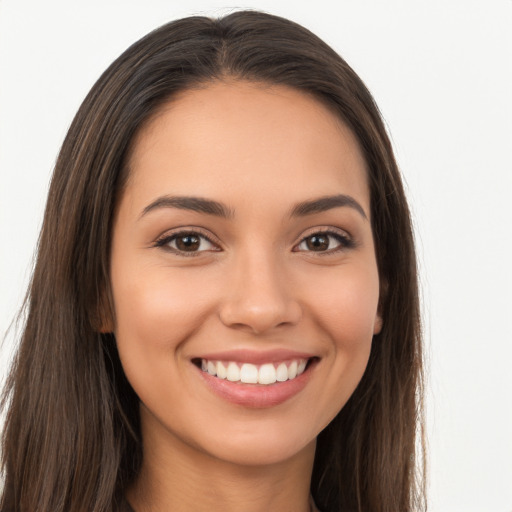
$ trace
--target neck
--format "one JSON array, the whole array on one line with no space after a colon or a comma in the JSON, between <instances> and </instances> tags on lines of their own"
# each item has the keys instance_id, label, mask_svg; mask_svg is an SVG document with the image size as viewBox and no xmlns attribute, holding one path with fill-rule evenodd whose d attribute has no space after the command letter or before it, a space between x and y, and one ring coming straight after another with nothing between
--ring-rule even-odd
<instances>
[{"instance_id":1,"label":"neck","mask_svg":"<svg viewBox=\"0 0 512 512\"><path fill-rule=\"evenodd\" d=\"M222 510L226 512L237 512L241 510L245 512L276 512L286 510L297 512L309 512L309 490L314 457L315 443L311 443L288 459L271 464L243 465L216 458L175 438L171 442L163 443L161 438L148 437L143 434L144 444L144 457L140 474L127 493L127 498L136 512L162 512L170 510L178 512Z\"/></svg>"}]
</instances>

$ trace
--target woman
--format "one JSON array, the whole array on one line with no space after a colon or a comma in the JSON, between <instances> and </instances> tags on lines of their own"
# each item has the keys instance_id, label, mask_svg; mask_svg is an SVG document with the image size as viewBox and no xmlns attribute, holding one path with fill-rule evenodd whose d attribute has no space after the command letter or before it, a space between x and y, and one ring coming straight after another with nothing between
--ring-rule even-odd
<instances>
[{"instance_id":1,"label":"woman","mask_svg":"<svg viewBox=\"0 0 512 512\"><path fill-rule=\"evenodd\" d=\"M65 139L52 179L34 274L28 295L26 326L5 393L8 409L3 441L4 487L2 511L198 510L407 511L423 507L424 485L417 477L416 432L421 425L421 343L414 247L409 215L399 173L379 112L362 81L336 53L304 28L281 18L255 12L238 12L220 19L188 18L161 27L134 44L108 68L85 99Z\"/></svg>"}]
</instances>

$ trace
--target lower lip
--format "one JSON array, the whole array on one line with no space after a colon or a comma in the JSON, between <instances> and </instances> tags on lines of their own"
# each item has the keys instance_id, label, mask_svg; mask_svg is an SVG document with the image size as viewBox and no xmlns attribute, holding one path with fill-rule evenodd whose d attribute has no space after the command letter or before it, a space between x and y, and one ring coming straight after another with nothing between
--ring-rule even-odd
<instances>
[{"instance_id":1,"label":"lower lip","mask_svg":"<svg viewBox=\"0 0 512 512\"><path fill-rule=\"evenodd\" d=\"M306 385L310 378L314 361L311 361L304 372L299 376L293 379L268 385L248 384L240 382L233 382L213 376L194 365L194 366L209 387L215 394L232 403L238 405L251 408L267 408L276 406L283 403L299 393Z\"/></svg>"}]
</instances>

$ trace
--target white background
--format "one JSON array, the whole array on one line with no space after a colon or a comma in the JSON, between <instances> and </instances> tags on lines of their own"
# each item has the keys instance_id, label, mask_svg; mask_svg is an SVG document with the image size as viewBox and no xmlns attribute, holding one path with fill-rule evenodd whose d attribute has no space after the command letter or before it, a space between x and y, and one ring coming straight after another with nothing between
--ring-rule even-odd
<instances>
[{"instance_id":1,"label":"white background","mask_svg":"<svg viewBox=\"0 0 512 512\"><path fill-rule=\"evenodd\" d=\"M427 407L430 462L430 510L434 512L512 512L512 291L512 0L451 0L422 2L409 0L324 1L270 0L239 1L234 5L223 1L191 0L187 2L168 0L89 0L85 3L66 0L0 0L0 332L2 337L21 302L28 279L50 175L60 145L73 116L85 94L109 63L140 36L169 20L191 14L221 15L236 7L251 7L282 15L303 24L332 45L353 66L373 92L387 122L406 181L417 231L429 367ZM0 365L0 374L4 375L13 344L13 335L7 336Z\"/></svg>"}]
</instances>

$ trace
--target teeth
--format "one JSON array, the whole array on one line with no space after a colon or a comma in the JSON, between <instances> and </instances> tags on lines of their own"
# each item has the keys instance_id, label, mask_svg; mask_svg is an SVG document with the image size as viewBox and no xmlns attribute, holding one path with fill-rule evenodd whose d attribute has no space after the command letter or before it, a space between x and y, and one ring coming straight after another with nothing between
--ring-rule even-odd
<instances>
[{"instance_id":1,"label":"teeth","mask_svg":"<svg viewBox=\"0 0 512 512\"><path fill-rule=\"evenodd\" d=\"M211 375L216 375L216 366L214 362L210 361L208 361L207 364L207 372Z\"/></svg>"},{"instance_id":2,"label":"teeth","mask_svg":"<svg viewBox=\"0 0 512 512\"><path fill-rule=\"evenodd\" d=\"M298 366L297 361L293 361L289 368L288 369L288 378L291 379L295 378L297 376L297 372Z\"/></svg>"},{"instance_id":3,"label":"teeth","mask_svg":"<svg viewBox=\"0 0 512 512\"><path fill-rule=\"evenodd\" d=\"M258 383L258 369L254 364L244 363L241 368L240 373L240 378L241 382L247 383L251 383L255 384Z\"/></svg>"},{"instance_id":4,"label":"teeth","mask_svg":"<svg viewBox=\"0 0 512 512\"><path fill-rule=\"evenodd\" d=\"M266 385L275 383L277 379L276 378L276 370L273 364L265 364L260 367L259 372L259 380L258 378L260 384L266 384Z\"/></svg>"},{"instance_id":5,"label":"teeth","mask_svg":"<svg viewBox=\"0 0 512 512\"><path fill-rule=\"evenodd\" d=\"M227 377L227 369L222 362L219 361L216 366L217 366L217 377L221 378L222 379L226 379Z\"/></svg>"},{"instance_id":6,"label":"teeth","mask_svg":"<svg viewBox=\"0 0 512 512\"><path fill-rule=\"evenodd\" d=\"M294 379L303 373L307 364L307 360L303 359L299 360L294 360L288 363L282 362L276 366L272 363L267 363L259 366L249 363L244 363L240 365L235 362L212 361L201 359L201 369L211 375L216 376L221 379L226 379L233 382L241 381L243 383L268 385Z\"/></svg>"},{"instance_id":7,"label":"teeth","mask_svg":"<svg viewBox=\"0 0 512 512\"><path fill-rule=\"evenodd\" d=\"M277 381L282 382L288 380L288 369L285 363L282 363L277 367L276 371L276 375Z\"/></svg>"},{"instance_id":8,"label":"teeth","mask_svg":"<svg viewBox=\"0 0 512 512\"><path fill-rule=\"evenodd\" d=\"M237 364L233 362L228 363L227 372L227 380L234 382L239 381L240 379L240 370Z\"/></svg>"}]
</instances>

